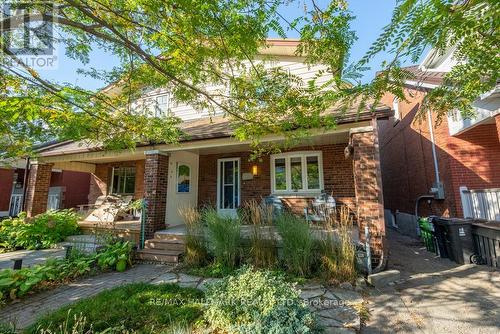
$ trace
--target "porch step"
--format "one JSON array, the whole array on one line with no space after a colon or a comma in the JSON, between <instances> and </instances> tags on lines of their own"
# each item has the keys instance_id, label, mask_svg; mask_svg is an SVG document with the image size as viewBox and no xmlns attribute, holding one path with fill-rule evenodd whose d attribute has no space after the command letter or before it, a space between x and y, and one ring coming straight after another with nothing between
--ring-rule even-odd
<instances>
[{"instance_id":1,"label":"porch step","mask_svg":"<svg viewBox=\"0 0 500 334\"><path fill-rule=\"evenodd\" d=\"M185 251L185 245L184 240L176 240L154 239L150 239L145 241L145 248L147 249L164 250L181 251Z\"/></svg>"},{"instance_id":2,"label":"porch step","mask_svg":"<svg viewBox=\"0 0 500 334\"><path fill-rule=\"evenodd\" d=\"M154 237L155 240L159 240L178 241L184 241L185 239L185 235L180 233L174 233L163 231L157 231L159 232L155 232Z\"/></svg>"},{"instance_id":3,"label":"porch step","mask_svg":"<svg viewBox=\"0 0 500 334\"><path fill-rule=\"evenodd\" d=\"M159 262L164 263L175 264L179 263L180 258L184 252L182 251L171 250L149 249L141 249L136 254L136 260L146 261Z\"/></svg>"}]
</instances>

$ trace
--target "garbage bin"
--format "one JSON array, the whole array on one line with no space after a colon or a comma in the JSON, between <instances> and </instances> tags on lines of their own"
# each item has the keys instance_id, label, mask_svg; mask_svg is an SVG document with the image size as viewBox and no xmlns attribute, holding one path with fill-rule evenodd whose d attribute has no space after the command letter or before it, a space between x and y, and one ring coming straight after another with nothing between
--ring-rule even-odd
<instances>
[{"instance_id":1,"label":"garbage bin","mask_svg":"<svg viewBox=\"0 0 500 334\"><path fill-rule=\"evenodd\" d=\"M434 228L432 224L430 223L428 218L423 218L423 217L418 220L419 226L420 227L421 237L428 251L436 253L435 241L434 232Z\"/></svg>"},{"instance_id":2,"label":"garbage bin","mask_svg":"<svg viewBox=\"0 0 500 334\"><path fill-rule=\"evenodd\" d=\"M464 264L464 252L468 253L468 250L473 248L473 243L472 239L471 226L472 220L453 218L442 218L444 217L436 219L436 234L441 236L444 248L448 257L453 261L459 264Z\"/></svg>"}]
</instances>

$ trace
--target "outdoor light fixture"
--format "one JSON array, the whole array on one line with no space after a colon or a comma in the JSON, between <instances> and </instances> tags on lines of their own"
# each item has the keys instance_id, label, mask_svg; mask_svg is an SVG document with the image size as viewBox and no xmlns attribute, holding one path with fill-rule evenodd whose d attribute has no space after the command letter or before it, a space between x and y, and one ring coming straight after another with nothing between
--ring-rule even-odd
<instances>
[{"instance_id":1,"label":"outdoor light fixture","mask_svg":"<svg viewBox=\"0 0 500 334\"><path fill-rule=\"evenodd\" d=\"M258 174L258 167L257 165L253 165L252 168L252 174L253 176L257 176Z\"/></svg>"}]
</instances>

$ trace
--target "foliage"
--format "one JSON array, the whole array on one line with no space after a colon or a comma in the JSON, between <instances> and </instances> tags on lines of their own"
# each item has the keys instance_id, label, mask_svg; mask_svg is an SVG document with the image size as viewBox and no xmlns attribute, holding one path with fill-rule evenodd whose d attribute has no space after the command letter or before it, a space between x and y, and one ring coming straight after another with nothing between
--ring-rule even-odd
<instances>
[{"instance_id":1,"label":"foliage","mask_svg":"<svg viewBox=\"0 0 500 334\"><path fill-rule=\"evenodd\" d=\"M277 261L277 248L276 241L274 237L273 226L273 215L272 206L260 206L254 199L246 203L244 212L246 213L244 218L251 227L250 241L249 260L252 265L258 268L273 268Z\"/></svg>"},{"instance_id":2,"label":"foliage","mask_svg":"<svg viewBox=\"0 0 500 334\"><path fill-rule=\"evenodd\" d=\"M283 260L288 271L293 274L301 276L305 276L310 275L313 256L313 251L314 243L311 231L307 222L301 217L299 217L291 213L284 213L277 217L276 225L279 233L282 239L283 253Z\"/></svg>"},{"instance_id":3,"label":"foliage","mask_svg":"<svg viewBox=\"0 0 500 334\"><path fill-rule=\"evenodd\" d=\"M71 305L62 308L41 318L27 329L27 333L37 333L40 327L53 333L58 333L57 328L64 323L70 328L78 322L82 315L87 320L81 324L82 331L77 333L84 333L92 328L94 333L105 331L110 328L121 329L128 332L149 333L160 333L194 323L201 316L202 306L197 301L203 297L203 292L189 288L182 288L176 285L165 284L153 285L140 283L122 286L102 292L93 297L81 300ZM68 314L79 315L78 317L68 316Z\"/></svg>"},{"instance_id":4,"label":"foliage","mask_svg":"<svg viewBox=\"0 0 500 334\"><path fill-rule=\"evenodd\" d=\"M205 319L211 328L223 332L236 333L312 333L314 328L314 319L312 313L302 301L297 290L280 276L276 276L266 271L254 271L252 267L243 267L237 271L236 275L227 277L209 286L206 293L206 297L209 302L204 314Z\"/></svg>"},{"instance_id":5,"label":"foliage","mask_svg":"<svg viewBox=\"0 0 500 334\"><path fill-rule=\"evenodd\" d=\"M180 120L174 116L151 117L155 107L134 112L129 104L146 91L157 88L166 88L175 100L212 113L221 111L232 120L237 139L250 140L256 153L280 148L264 146L259 140L266 134L283 134L288 145L308 135L311 128L332 127L350 106L362 111L374 109L384 92L389 91L404 100L403 83L412 76L398 66L404 60L417 61L425 50L432 47L439 55L454 47L456 59L461 62L445 77L444 85L428 94L424 105L438 112L440 117L455 108L467 115L472 113L471 102L495 87L500 69L500 62L495 51L499 49L499 30L500 4L493 0L456 1L452 0L398 0L390 22L362 59L348 63L349 51L356 37L351 28L352 15L345 0L333 0L320 7L316 1L304 1L302 13L290 18L282 12L296 5L295 1L273 0L202 0L181 2L160 0L120 1L107 0L73 1L62 0L29 4L22 0L8 2L35 8L45 15L37 16L44 20L54 20L58 30L63 32L64 38L52 37L63 43L67 55L86 65L96 49L104 49L117 63L111 71L79 70L90 77L117 83L115 88L96 93L73 85L56 83L45 78L26 64L16 67L8 64L21 61L8 49L7 34L1 34L0 73L2 80L0 88L0 147L8 149L1 155L12 156L29 153L34 142L42 142L52 138L86 140L101 143L107 148L133 147L139 142L177 143L184 135L178 126ZM267 68L254 60L272 31L284 39L290 31L301 38L296 54L304 57L307 64L324 64L326 68L315 76L305 81L281 68ZM378 54L388 52L391 56L382 63L383 73L368 84L360 84L359 78ZM325 110L338 110L333 115L325 116ZM324 73L330 77L328 81L319 80ZM221 87L212 91L206 87Z\"/></svg>"},{"instance_id":6,"label":"foliage","mask_svg":"<svg viewBox=\"0 0 500 334\"><path fill-rule=\"evenodd\" d=\"M204 277L215 278L222 278L234 274L236 269L225 266L218 262L214 262L204 266L198 267L194 267L188 268L188 273L192 275Z\"/></svg>"},{"instance_id":7,"label":"foliage","mask_svg":"<svg viewBox=\"0 0 500 334\"><path fill-rule=\"evenodd\" d=\"M77 234L78 232L78 226L77 222L79 218L78 214L71 210L62 210L58 211L49 211L31 218L27 218L25 213L21 213L18 218L12 218L0 221L0 242L7 248L14 249L18 248L27 249L43 249L52 247L55 244L64 240L67 236Z\"/></svg>"},{"instance_id":8,"label":"foliage","mask_svg":"<svg viewBox=\"0 0 500 334\"><path fill-rule=\"evenodd\" d=\"M130 265L132 264L131 255L132 250L133 246L130 241L118 241L118 242L107 244L103 250L97 253L96 257L97 263L101 269L109 269L117 266L120 261L124 262Z\"/></svg>"},{"instance_id":9,"label":"foliage","mask_svg":"<svg viewBox=\"0 0 500 334\"><path fill-rule=\"evenodd\" d=\"M23 296L32 291L44 285L58 283L65 281L70 280L88 273L92 270L94 259L92 256L75 256L65 260L61 260L51 259L42 265L36 265L32 267L25 268L18 270L6 269L0 270L0 302L9 299L13 300Z\"/></svg>"},{"instance_id":10,"label":"foliage","mask_svg":"<svg viewBox=\"0 0 500 334\"><path fill-rule=\"evenodd\" d=\"M220 216L214 208L208 208L203 213L203 217L208 229L208 238L210 250L213 254L216 262L230 269L235 267L239 258L240 234L241 224L239 218L226 217Z\"/></svg>"},{"instance_id":11,"label":"foliage","mask_svg":"<svg viewBox=\"0 0 500 334\"><path fill-rule=\"evenodd\" d=\"M16 331L14 326L10 324L8 324L0 323L0 334L16 334Z\"/></svg>"},{"instance_id":12,"label":"foliage","mask_svg":"<svg viewBox=\"0 0 500 334\"><path fill-rule=\"evenodd\" d=\"M189 207L179 209L179 213L185 223L186 229L185 241L186 251L184 256L184 260L187 265L196 267L205 265L208 260L208 253L205 236L200 214L196 208Z\"/></svg>"}]
</instances>

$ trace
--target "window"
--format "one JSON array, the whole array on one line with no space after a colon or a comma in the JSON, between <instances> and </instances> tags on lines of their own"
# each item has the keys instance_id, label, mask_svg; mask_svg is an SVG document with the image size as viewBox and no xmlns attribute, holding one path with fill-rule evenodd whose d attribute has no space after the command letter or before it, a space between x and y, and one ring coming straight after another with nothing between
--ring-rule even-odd
<instances>
[{"instance_id":1,"label":"window","mask_svg":"<svg viewBox=\"0 0 500 334\"><path fill-rule=\"evenodd\" d=\"M135 190L135 167L114 167L112 171L111 194L134 194Z\"/></svg>"},{"instance_id":2,"label":"window","mask_svg":"<svg viewBox=\"0 0 500 334\"><path fill-rule=\"evenodd\" d=\"M395 97L393 100L393 105L394 115L395 121L397 121L401 120L401 116L399 110L399 101L398 97Z\"/></svg>"},{"instance_id":3,"label":"window","mask_svg":"<svg viewBox=\"0 0 500 334\"><path fill-rule=\"evenodd\" d=\"M155 114L154 112L155 117L159 117L166 116L168 112L170 98L168 92L167 94L163 94L158 96L156 96L155 101Z\"/></svg>"},{"instance_id":4,"label":"window","mask_svg":"<svg viewBox=\"0 0 500 334\"><path fill-rule=\"evenodd\" d=\"M189 165L183 164L178 164L177 169L177 192L180 193L189 193L190 191L190 169Z\"/></svg>"},{"instance_id":5,"label":"window","mask_svg":"<svg viewBox=\"0 0 500 334\"><path fill-rule=\"evenodd\" d=\"M316 152L311 151L307 152L292 152L283 154L273 155L271 158L272 189L273 193L293 193L295 192L310 193L320 192L323 187L322 162L322 157L321 152Z\"/></svg>"}]
</instances>

